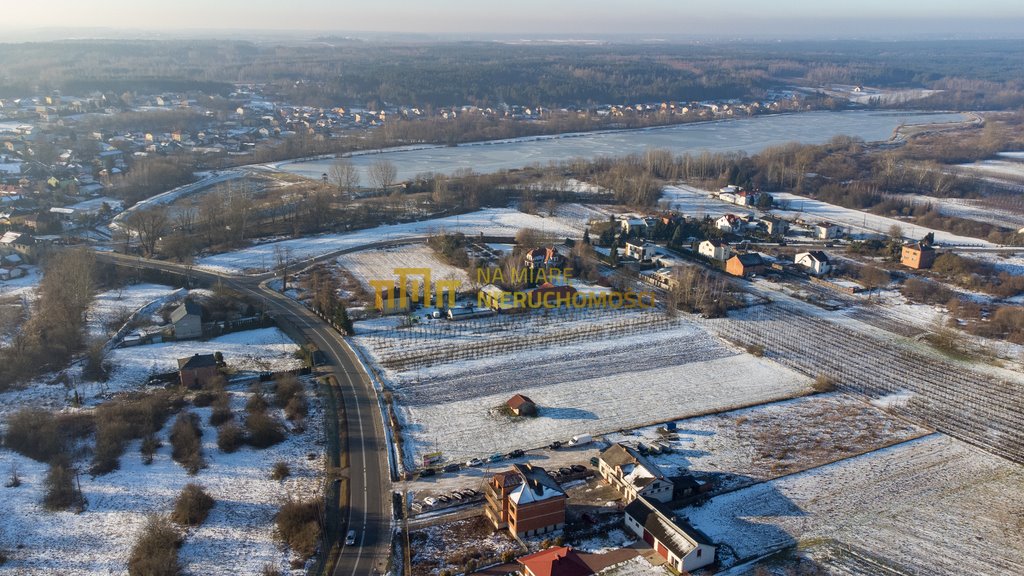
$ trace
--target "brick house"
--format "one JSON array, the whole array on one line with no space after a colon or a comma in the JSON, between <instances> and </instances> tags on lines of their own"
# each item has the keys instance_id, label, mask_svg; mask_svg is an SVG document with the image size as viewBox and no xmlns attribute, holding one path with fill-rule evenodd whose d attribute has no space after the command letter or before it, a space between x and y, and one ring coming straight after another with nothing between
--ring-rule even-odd
<instances>
[{"instance_id":1,"label":"brick house","mask_svg":"<svg viewBox=\"0 0 1024 576\"><path fill-rule=\"evenodd\" d=\"M516 559L523 567L522 573L526 576L590 576L595 573L577 553L570 547L556 546Z\"/></svg>"},{"instance_id":2,"label":"brick house","mask_svg":"<svg viewBox=\"0 0 1024 576\"><path fill-rule=\"evenodd\" d=\"M740 277L745 277L762 273L765 269L765 263L759 254L753 253L735 255L726 262L726 272L732 275Z\"/></svg>"},{"instance_id":3,"label":"brick house","mask_svg":"<svg viewBox=\"0 0 1024 576\"><path fill-rule=\"evenodd\" d=\"M196 354L191 357L177 359L181 386L188 388L199 388L207 386L213 378L219 374L217 359L211 354Z\"/></svg>"},{"instance_id":4,"label":"brick house","mask_svg":"<svg viewBox=\"0 0 1024 576\"><path fill-rule=\"evenodd\" d=\"M495 474L486 484L484 490L486 500L485 513L496 529L506 528L517 537L532 536L558 530L564 527L565 520L567 495L543 468L528 464L514 464L512 470Z\"/></svg>"},{"instance_id":5,"label":"brick house","mask_svg":"<svg viewBox=\"0 0 1024 576\"><path fill-rule=\"evenodd\" d=\"M913 269L926 269L931 268L934 263L936 257L936 253L933 247L929 245L918 242L917 243L907 244L902 247L901 256L901 262L903 265Z\"/></svg>"},{"instance_id":6,"label":"brick house","mask_svg":"<svg viewBox=\"0 0 1024 576\"><path fill-rule=\"evenodd\" d=\"M623 496L626 504L641 497L668 503L673 497L674 487L672 482L653 464L631 447L623 444L614 444L601 452L598 459L598 470L602 478L617 489Z\"/></svg>"}]
</instances>

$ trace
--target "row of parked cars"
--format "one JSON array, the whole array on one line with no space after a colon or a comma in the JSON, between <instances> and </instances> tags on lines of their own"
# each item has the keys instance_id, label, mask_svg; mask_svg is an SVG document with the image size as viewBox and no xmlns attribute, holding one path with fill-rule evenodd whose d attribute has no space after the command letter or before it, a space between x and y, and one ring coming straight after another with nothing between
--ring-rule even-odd
<instances>
[{"instance_id":1,"label":"row of parked cars","mask_svg":"<svg viewBox=\"0 0 1024 576\"><path fill-rule=\"evenodd\" d=\"M480 491L472 489L463 489L461 490L454 490L446 495L442 495L427 497L420 501L414 501L411 506L413 512L417 513L454 506L465 503L480 501L484 497Z\"/></svg>"},{"instance_id":2,"label":"row of parked cars","mask_svg":"<svg viewBox=\"0 0 1024 576\"><path fill-rule=\"evenodd\" d=\"M507 459L513 459L523 457L526 453L522 450L517 449L505 454L495 454L485 459L477 458L473 458L463 463L450 463L440 468L424 468L419 471L419 477L430 477L435 475L440 472L451 473L457 472L464 467L478 467L488 463L495 463Z\"/></svg>"}]
</instances>

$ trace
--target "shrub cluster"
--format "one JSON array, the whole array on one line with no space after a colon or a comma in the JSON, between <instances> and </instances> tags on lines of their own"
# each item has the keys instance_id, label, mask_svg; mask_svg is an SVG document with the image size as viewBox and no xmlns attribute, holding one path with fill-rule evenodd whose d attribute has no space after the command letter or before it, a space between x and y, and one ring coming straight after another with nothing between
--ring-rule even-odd
<instances>
[{"instance_id":1,"label":"shrub cluster","mask_svg":"<svg viewBox=\"0 0 1024 576\"><path fill-rule=\"evenodd\" d=\"M195 414L186 411L179 413L172 427L170 437L172 448L172 458L188 470L189 474L195 474L206 465L202 454L201 431L198 418Z\"/></svg>"},{"instance_id":2,"label":"shrub cluster","mask_svg":"<svg viewBox=\"0 0 1024 576\"><path fill-rule=\"evenodd\" d=\"M185 485L175 502L174 509L170 517L174 522L187 526L198 526L202 524L215 504L215 500L199 485L194 483L190 483Z\"/></svg>"},{"instance_id":3,"label":"shrub cluster","mask_svg":"<svg viewBox=\"0 0 1024 576\"><path fill-rule=\"evenodd\" d=\"M168 518L153 515L147 522L131 551L128 562L128 570L129 576L178 576L183 572L178 557L178 550L182 542L182 536Z\"/></svg>"},{"instance_id":4,"label":"shrub cluster","mask_svg":"<svg viewBox=\"0 0 1024 576\"><path fill-rule=\"evenodd\" d=\"M289 500L283 504L279 510L276 518L277 532L278 537L298 555L304 560L310 558L316 551L320 536L320 504L317 500L301 501Z\"/></svg>"}]
</instances>

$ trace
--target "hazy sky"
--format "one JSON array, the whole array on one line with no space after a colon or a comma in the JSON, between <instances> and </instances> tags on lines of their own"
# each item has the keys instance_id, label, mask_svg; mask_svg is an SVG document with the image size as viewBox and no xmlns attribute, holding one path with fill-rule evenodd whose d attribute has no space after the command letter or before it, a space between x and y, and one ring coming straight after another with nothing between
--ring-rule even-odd
<instances>
[{"instance_id":1,"label":"hazy sky","mask_svg":"<svg viewBox=\"0 0 1024 576\"><path fill-rule=\"evenodd\" d=\"M637 2L614 0L364 0L177 0L47 0L43 2L3 2L1 29L103 28L176 30L221 29L417 32L428 34L552 34L569 35L621 33L663 35L732 35L761 34L835 36L886 34L954 34L1021 37L1024 18L1024 2L1017 0L857 0L842 2L823 0L728 0L724 2L684 0L645 0Z\"/></svg>"}]
</instances>

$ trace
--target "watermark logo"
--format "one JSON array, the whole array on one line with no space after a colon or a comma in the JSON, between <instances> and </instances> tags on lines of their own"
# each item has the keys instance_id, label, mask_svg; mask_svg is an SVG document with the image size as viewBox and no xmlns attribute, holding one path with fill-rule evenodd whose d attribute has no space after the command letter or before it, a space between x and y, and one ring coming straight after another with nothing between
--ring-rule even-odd
<instances>
[{"instance_id":1,"label":"watermark logo","mask_svg":"<svg viewBox=\"0 0 1024 576\"><path fill-rule=\"evenodd\" d=\"M532 309L579 308L630 309L655 307L656 295L653 291L590 289L581 291L571 286L574 271L570 268L522 268L505 271L499 268L478 268L476 272L477 283L482 286L477 295L477 307L503 311L519 311ZM430 268L395 268L393 279L374 279L369 282L375 293L375 304L378 310L403 310L419 302L425 307L456 307L456 293L462 290L462 282L456 279L432 280ZM538 287L529 290L503 289L500 285L533 285Z\"/></svg>"}]
</instances>

